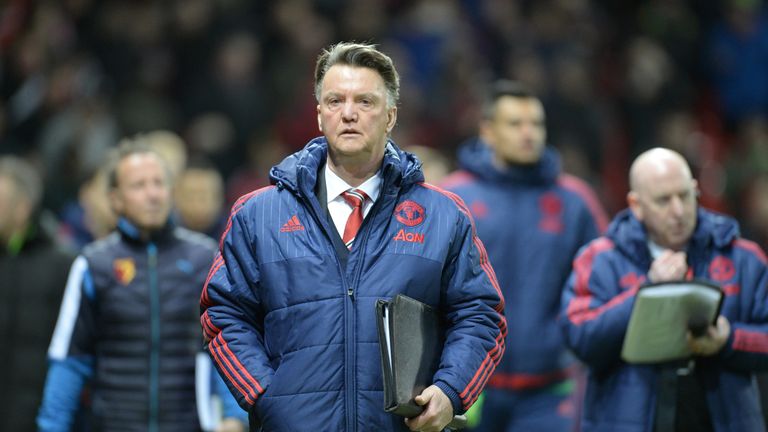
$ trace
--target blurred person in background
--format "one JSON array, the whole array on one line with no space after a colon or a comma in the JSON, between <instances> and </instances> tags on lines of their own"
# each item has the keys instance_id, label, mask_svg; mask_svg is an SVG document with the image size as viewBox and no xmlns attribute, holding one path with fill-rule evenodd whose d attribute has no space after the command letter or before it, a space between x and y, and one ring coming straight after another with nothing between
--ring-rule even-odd
<instances>
[{"instance_id":1,"label":"blurred person in background","mask_svg":"<svg viewBox=\"0 0 768 432\"><path fill-rule=\"evenodd\" d=\"M404 146L404 150L415 155L422 164L422 170L427 183L437 184L450 173L451 167L449 159L441 152L433 148L417 145Z\"/></svg>"},{"instance_id":2,"label":"blurred person in background","mask_svg":"<svg viewBox=\"0 0 768 432\"><path fill-rule=\"evenodd\" d=\"M155 431L195 431L200 429L195 392L195 357L201 347L197 314L199 294L215 249L212 239L174 226L169 217L172 201L171 171L160 155L145 145L140 137L123 143L107 168L112 208L119 217L117 231L85 248L72 265L54 334L48 352L50 364L37 424L40 431L65 431L70 429L81 389L86 381L90 380L92 402L88 420L96 431L138 430ZM227 420L217 431L244 431L243 414L226 393Z\"/></svg>"},{"instance_id":3,"label":"blurred person in background","mask_svg":"<svg viewBox=\"0 0 768 432\"><path fill-rule=\"evenodd\" d=\"M558 151L547 145L545 113L541 100L519 82L500 80L491 84L484 106L478 137L468 142L459 152L460 169L444 180L443 185L463 199L475 218L478 235L485 245L506 300L506 314L510 324L507 339L507 351L486 389L478 431L570 431L573 414L573 384L574 359L567 353L557 322L562 288L571 268L572 259L581 246L600 235L607 223L607 217L594 193L585 182L562 172Z\"/></svg>"},{"instance_id":4,"label":"blurred person in background","mask_svg":"<svg viewBox=\"0 0 768 432\"><path fill-rule=\"evenodd\" d=\"M738 223L732 218L708 210L698 204L697 182L693 177L688 163L681 154L665 148L655 148L638 155L630 169L627 202L629 207L615 217L604 236L591 242L578 253L564 291L560 318L567 345L590 367L581 426L583 432L602 431L642 432L647 431L756 432L765 430L754 373L768 370L768 262L761 246L740 236ZM688 346L693 354L689 358L660 364L631 364L622 360L620 353L637 292L644 284L692 279L708 280L722 288L724 295L719 318L699 336L688 335Z\"/></svg>"},{"instance_id":5,"label":"blurred person in background","mask_svg":"<svg viewBox=\"0 0 768 432\"><path fill-rule=\"evenodd\" d=\"M166 130L156 130L150 132L142 133L134 137L133 140L141 142L159 154L165 161L171 173L171 181L175 182L186 167L188 159L188 151L187 146L183 139L176 133Z\"/></svg>"},{"instance_id":6,"label":"blurred person in background","mask_svg":"<svg viewBox=\"0 0 768 432\"><path fill-rule=\"evenodd\" d=\"M45 377L47 346L53 332L57 312L63 293L63 284L74 255L64 250L38 221L39 207L42 194L42 184L39 175L25 160L11 156L0 157L0 332L3 336L2 353L0 361L0 431L33 431L35 414L40 403Z\"/></svg>"},{"instance_id":7,"label":"blurred person in background","mask_svg":"<svg viewBox=\"0 0 768 432\"><path fill-rule=\"evenodd\" d=\"M115 227L117 219L109 203L107 171L102 167L93 171L81 183L78 189L77 199L65 205L60 216L60 226L58 236L78 251L88 244L109 234Z\"/></svg>"},{"instance_id":8,"label":"blurred person in background","mask_svg":"<svg viewBox=\"0 0 768 432\"><path fill-rule=\"evenodd\" d=\"M722 2L723 10L706 36L706 60L711 82L717 97L718 107L726 122L727 127L734 128L739 122L752 116L768 116L768 74L764 71L768 70L768 10L762 0L726 0Z\"/></svg>"},{"instance_id":9,"label":"blurred person in background","mask_svg":"<svg viewBox=\"0 0 768 432\"><path fill-rule=\"evenodd\" d=\"M206 159L198 158L192 158L185 170L181 172L174 189L174 201L176 212L180 225L188 229L205 234L213 238L218 239L223 231L226 220L224 213L224 184L221 174L213 164Z\"/></svg>"}]
</instances>

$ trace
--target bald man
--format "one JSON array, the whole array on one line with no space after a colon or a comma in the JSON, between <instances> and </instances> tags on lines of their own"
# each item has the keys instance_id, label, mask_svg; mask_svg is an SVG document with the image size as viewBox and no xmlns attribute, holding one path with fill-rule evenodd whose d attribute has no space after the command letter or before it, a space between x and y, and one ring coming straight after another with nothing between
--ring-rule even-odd
<instances>
[{"instance_id":1,"label":"bald man","mask_svg":"<svg viewBox=\"0 0 768 432\"><path fill-rule=\"evenodd\" d=\"M683 157L669 149L655 148L640 155L631 166L628 208L616 216L605 235L588 244L578 254L563 294L561 321L567 343L590 368L581 431L661 432L666 431L729 432L765 430L753 373L768 369L768 268L765 254L756 244L740 237L738 223L733 219L697 206L697 183ZM688 341L693 357L680 362L641 365L625 363L619 356L637 290L645 284L694 278L706 280L721 287L725 294L720 317L701 337L690 335Z\"/></svg>"}]
</instances>

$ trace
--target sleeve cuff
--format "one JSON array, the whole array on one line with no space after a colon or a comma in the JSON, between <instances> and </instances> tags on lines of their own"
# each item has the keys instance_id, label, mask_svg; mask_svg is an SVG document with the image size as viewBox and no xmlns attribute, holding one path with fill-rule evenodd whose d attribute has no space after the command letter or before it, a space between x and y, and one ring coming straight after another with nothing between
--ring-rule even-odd
<instances>
[{"instance_id":1,"label":"sleeve cuff","mask_svg":"<svg viewBox=\"0 0 768 432\"><path fill-rule=\"evenodd\" d=\"M459 395L453 388L443 381L438 381L433 384L441 389L445 395L449 398L453 407L454 415L459 415L464 413Z\"/></svg>"}]
</instances>

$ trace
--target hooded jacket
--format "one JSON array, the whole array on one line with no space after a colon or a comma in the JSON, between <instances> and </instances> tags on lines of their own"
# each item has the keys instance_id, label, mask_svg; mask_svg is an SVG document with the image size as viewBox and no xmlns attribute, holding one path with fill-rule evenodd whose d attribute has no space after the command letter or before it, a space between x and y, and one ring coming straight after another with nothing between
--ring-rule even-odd
<instances>
[{"instance_id":1,"label":"hooded jacket","mask_svg":"<svg viewBox=\"0 0 768 432\"><path fill-rule=\"evenodd\" d=\"M339 237L315 193L327 155L326 138L317 138L271 170L272 185L244 196L235 204L201 297L203 329L210 341L209 352L238 400L267 431L327 430L340 431L407 430L402 419L383 411L382 379L374 303L401 293L436 307L446 321L446 341L434 382L450 398L456 413L464 412L475 401L504 351L505 322L502 297L481 242L476 238L469 213L458 197L423 182L419 161L388 142L381 168L383 178L380 195L365 218L349 255L335 247Z\"/></svg>"},{"instance_id":2,"label":"hooded jacket","mask_svg":"<svg viewBox=\"0 0 768 432\"><path fill-rule=\"evenodd\" d=\"M570 272L572 260L579 248L599 235L607 225L607 218L592 190L581 180L561 173L559 156L553 148L547 147L539 161L531 166L513 165L501 170L492 162L493 152L483 141L475 140L462 148L459 154L461 170L448 177L443 185L464 200L475 218L478 234L485 245L506 300L506 312L510 329L506 340L507 351L490 382L489 387L517 390L542 387L565 378L572 357L566 351L556 317L559 311L562 288Z\"/></svg>"},{"instance_id":3,"label":"hooded jacket","mask_svg":"<svg viewBox=\"0 0 768 432\"><path fill-rule=\"evenodd\" d=\"M627 208L612 221L606 234L583 248L574 262L574 269L564 292L561 319L567 343L590 368L582 425L583 432L651 432L655 415L659 368L655 365L630 365L620 359L621 348L638 288L645 283L652 260L648 247L646 229ZM720 286L725 294L721 312L731 323L731 334L722 350L714 356L697 358L696 367L701 373L708 408L715 432L763 431L764 427L754 373L768 369L768 270L766 256L757 244L739 237L739 229L735 220L700 208L697 213L697 225L687 248L688 265L694 278L707 280Z\"/></svg>"}]
</instances>

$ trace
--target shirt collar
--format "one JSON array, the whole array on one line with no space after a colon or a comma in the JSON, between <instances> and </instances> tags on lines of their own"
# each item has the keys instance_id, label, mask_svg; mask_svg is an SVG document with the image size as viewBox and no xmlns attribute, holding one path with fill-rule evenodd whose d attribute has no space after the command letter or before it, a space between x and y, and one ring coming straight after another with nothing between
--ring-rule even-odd
<instances>
[{"instance_id":1,"label":"shirt collar","mask_svg":"<svg viewBox=\"0 0 768 432\"><path fill-rule=\"evenodd\" d=\"M655 259L662 255L665 250L667 250L668 249L661 246L649 239L648 239L647 243L652 259Z\"/></svg>"},{"instance_id":2,"label":"shirt collar","mask_svg":"<svg viewBox=\"0 0 768 432\"><path fill-rule=\"evenodd\" d=\"M324 175L326 183L327 201L329 203L339 197L341 193L353 187L351 186L332 171L326 162L324 170ZM366 193L373 203L375 202L379 194L382 180L381 168L375 174L355 189L359 189Z\"/></svg>"}]
</instances>

